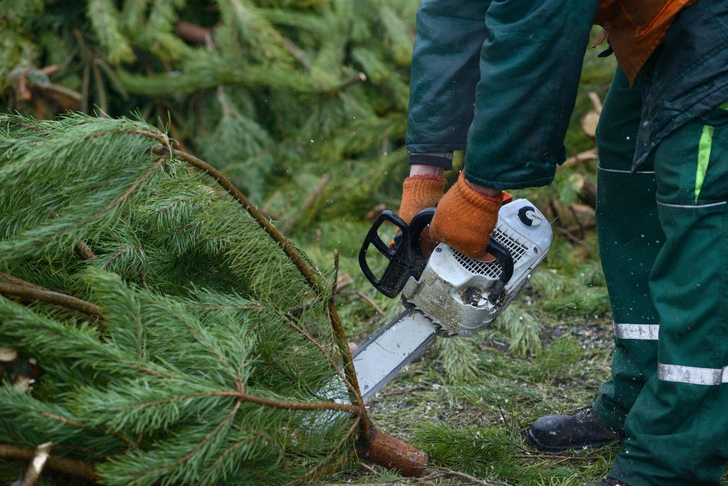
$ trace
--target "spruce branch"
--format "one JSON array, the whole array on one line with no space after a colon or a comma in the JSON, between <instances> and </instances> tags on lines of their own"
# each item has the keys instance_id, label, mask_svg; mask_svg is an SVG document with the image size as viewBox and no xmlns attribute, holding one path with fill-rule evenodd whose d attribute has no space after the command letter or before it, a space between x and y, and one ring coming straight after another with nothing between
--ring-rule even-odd
<instances>
[{"instance_id":1,"label":"spruce branch","mask_svg":"<svg viewBox=\"0 0 728 486\"><path fill-rule=\"evenodd\" d=\"M220 455L202 477L205 478L209 476L217 467L220 462L224 460L227 456L231 454L237 449L249 443L249 442L257 440L261 438L266 438L266 436L263 432L259 432L256 434L236 442L233 444L220 454Z\"/></svg>"},{"instance_id":2,"label":"spruce branch","mask_svg":"<svg viewBox=\"0 0 728 486\"><path fill-rule=\"evenodd\" d=\"M360 408L362 417L359 422L360 428L360 440L367 443L371 438L371 434L370 425L363 398L361 394L351 352L345 332L335 304L336 286L339 262L339 254L336 250L334 253L334 261L335 275L333 281L333 286L328 303L328 314L330 326L334 334L334 340L338 347L343 361L344 372L351 385L349 388L351 398L356 401Z\"/></svg>"},{"instance_id":3,"label":"spruce branch","mask_svg":"<svg viewBox=\"0 0 728 486\"><path fill-rule=\"evenodd\" d=\"M241 405L239 400L232 409L204 439L199 443L186 455L175 462L161 466L155 469L146 471L139 473L132 473L131 476L148 476L156 474L166 470L172 469L188 461L192 458L209 442L218 434L221 429L228 425L238 411Z\"/></svg>"},{"instance_id":4,"label":"spruce branch","mask_svg":"<svg viewBox=\"0 0 728 486\"><path fill-rule=\"evenodd\" d=\"M318 94L325 95L337 95L344 91L351 86L367 80L367 76L363 73L359 72L336 86L323 90L318 91Z\"/></svg>"},{"instance_id":5,"label":"spruce branch","mask_svg":"<svg viewBox=\"0 0 728 486\"><path fill-rule=\"evenodd\" d=\"M153 165L122 194L118 197L110 204L92 215L61 230L53 235L49 235L48 239L56 237L73 231L90 223L100 217L114 210L129 198L129 196L139 188L143 182L150 178L154 172L162 166L166 160L165 158L159 158L155 164ZM91 138L107 135L109 133L96 133L88 136ZM47 243L47 239L40 244Z\"/></svg>"},{"instance_id":6,"label":"spruce branch","mask_svg":"<svg viewBox=\"0 0 728 486\"><path fill-rule=\"evenodd\" d=\"M161 154L166 153L183 160L205 172L217 181L234 199L238 201L253 218L283 250L288 257L294 264L310 287L320 296L325 295L325 291L317 276L288 241L252 203L248 200L246 196L221 173L216 169L206 162L194 156L181 151L160 145L154 148L155 153ZM144 134L161 141L165 139L156 134L149 132Z\"/></svg>"},{"instance_id":7,"label":"spruce branch","mask_svg":"<svg viewBox=\"0 0 728 486\"><path fill-rule=\"evenodd\" d=\"M329 362L331 366L347 386L349 390L356 388L358 391L358 383L356 386L350 381L349 376L346 371L342 372L337 364L328 352L323 347L304 327L300 326L286 318L285 322L304 337L319 350L320 354Z\"/></svg>"},{"instance_id":8,"label":"spruce branch","mask_svg":"<svg viewBox=\"0 0 728 486\"><path fill-rule=\"evenodd\" d=\"M297 402L281 401L257 396L237 390L222 390L216 391L203 392L180 395L167 399L136 403L127 407L119 407L114 410L120 413L136 409L168 404L183 401L194 398L217 397L230 397L238 399L241 402L248 402L276 409L294 410L301 411L334 411L351 413L356 416L360 416L360 408L354 405L328 402Z\"/></svg>"},{"instance_id":9,"label":"spruce branch","mask_svg":"<svg viewBox=\"0 0 728 486\"><path fill-rule=\"evenodd\" d=\"M54 421L74 427L92 430L99 430L114 436L133 448L138 448L138 444L131 439L119 433L105 430L100 427L94 427L75 420L73 420L45 411L41 411L39 414Z\"/></svg>"},{"instance_id":10,"label":"spruce branch","mask_svg":"<svg viewBox=\"0 0 728 486\"><path fill-rule=\"evenodd\" d=\"M306 198L301 206L281 227L280 232L285 235L292 229L296 222L297 218L312 207L316 199L329 183L331 180L331 176L327 174L321 177L316 185Z\"/></svg>"}]
</instances>

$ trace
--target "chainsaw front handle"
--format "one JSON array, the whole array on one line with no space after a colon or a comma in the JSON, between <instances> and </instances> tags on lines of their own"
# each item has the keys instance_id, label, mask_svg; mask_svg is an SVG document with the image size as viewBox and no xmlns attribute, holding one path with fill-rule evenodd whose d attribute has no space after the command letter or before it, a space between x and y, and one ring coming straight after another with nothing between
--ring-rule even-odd
<instances>
[{"instance_id":1,"label":"chainsaw front handle","mask_svg":"<svg viewBox=\"0 0 728 486\"><path fill-rule=\"evenodd\" d=\"M409 225L392 211L386 210L381 213L367 233L359 253L359 264L365 276L376 289L388 297L394 298L401 292L410 276L418 277L427 264L427 258L419 248L419 239L422 232L432 220L435 212L435 207L424 209L415 215ZM369 266L367 259L367 251L372 245L389 261L380 279L376 277ZM378 231L385 221L395 225L400 231L395 238L394 248L392 248L379 237Z\"/></svg>"}]
</instances>

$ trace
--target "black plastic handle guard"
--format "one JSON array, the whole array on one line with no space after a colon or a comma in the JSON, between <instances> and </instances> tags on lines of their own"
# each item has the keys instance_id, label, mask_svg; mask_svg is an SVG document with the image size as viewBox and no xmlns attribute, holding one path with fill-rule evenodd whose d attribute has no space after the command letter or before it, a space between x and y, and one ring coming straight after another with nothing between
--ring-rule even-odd
<instances>
[{"instance_id":1,"label":"black plastic handle guard","mask_svg":"<svg viewBox=\"0 0 728 486\"><path fill-rule=\"evenodd\" d=\"M419 238L422 231L431 221L435 211L435 207L422 210L414 217L408 225L396 214L388 210L383 211L368 231L359 253L359 264L365 276L376 289L388 297L392 298L399 294L411 276L417 277L425 269L427 258L421 251L419 245ZM377 278L370 269L366 259L367 251L372 244L389 262L381 278ZM401 232L395 239L394 250L378 236L378 230L384 222L390 222L399 228Z\"/></svg>"},{"instance_id":2,"label":"black plastic handle guard","mask_svg":"<svg viewBox=\"0 0 728 486\"><path fill-rule=\"evenodd\" d=\"M487 300L493 305L495 305L501 296L505 288L505 287L512 277L514 269L514 262L511 254L505 246L491 237L487 249L488 253L494 256L498 260L502 267L502 271L499 279L491 289Z\"/></svg>"}]
</instances>

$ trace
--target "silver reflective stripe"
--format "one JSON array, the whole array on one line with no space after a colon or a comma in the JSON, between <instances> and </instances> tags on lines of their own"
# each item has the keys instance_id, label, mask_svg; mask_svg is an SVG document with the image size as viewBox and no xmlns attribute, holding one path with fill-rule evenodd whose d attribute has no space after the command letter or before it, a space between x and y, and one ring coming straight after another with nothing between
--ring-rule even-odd
<instances>
[{"instance_id":1,"label":"silver reflective stripe","mask_svg":"<svg viewBox=\"0 0 728 486\"><path fill-rule=\"evenodd\" d=\"M619 339L640 340L657 340L659 332L659 324L620 324L614 323L614 336Z\"/></svg>"},{"instance_id":2,"label":"silver reflective stripe","mask_svg":"<svg viewBox=\"0 0 728 486\"><path fill-rule=\"evenodd\" d=\"M658 201L657 204L661 206L674 208L693 209L697 209L714 207L726 205L726 201L715 203L699 205L681 205L662 203Z\"/></svg>"},{"instance_id":3,"label":"silver reflective stripe","mask_svg":"<svg viewBox=\"0 0 728 486\"><path fill-rule=\"evenodd\" d=\"M728 383L728 367L722 369L693 367L676 365L658 364L658 378L663 381L700 385L710 385L714 386L723 383Z\"/></svg>"},{"instance_id":4,"label":"silver reflective stripe","mask_svg":"<svg viewBox=\"0 0 728 486\"><path fill-rule=\"evenodd\" d=\"M617 173L628 174L632 175L634 173L630 170L625 170L609 169L601 167L597 167L599 171L600 170L606 172ZM654 171L635 171L634 174L654 174Z\"/></svg>"}]
</instances>

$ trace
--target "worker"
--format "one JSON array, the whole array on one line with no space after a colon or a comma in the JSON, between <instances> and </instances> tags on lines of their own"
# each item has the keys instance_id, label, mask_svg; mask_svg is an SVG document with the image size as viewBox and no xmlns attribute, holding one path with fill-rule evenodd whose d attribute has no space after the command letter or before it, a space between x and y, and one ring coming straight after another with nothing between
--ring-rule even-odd
<instances>
[{"instance_id":1,"label":"worker","mask_svg":"<svg viewBox=\"0 0 728 486\"><path fill-rule=\"evenodd\" d=\"M599 153L597 219L601 257L613 314L616 346L612 364L612 379L603 385L594 404L574 414L542 417L530 427L529 438L538 449L557 451L602 445L624 439L623 449L599 486L718 486L728 455L728 180L728 2L712 0L498 0L423 0L418 11L406 142L410 158L410 175L404 181L400 215L407 221L422 208L438 205L428 233L434 242L444 242L470 257L482 259L504 195L501 191L549 184L565 155L563 142L574 104L584 54L594 22L604 27L619 66L605 101L597 133ZM452 168L452 151L465 150L464 170L444 196L444 171Z\"/></svg>"}]
</instances>

